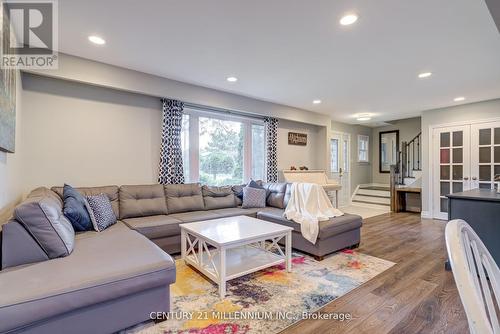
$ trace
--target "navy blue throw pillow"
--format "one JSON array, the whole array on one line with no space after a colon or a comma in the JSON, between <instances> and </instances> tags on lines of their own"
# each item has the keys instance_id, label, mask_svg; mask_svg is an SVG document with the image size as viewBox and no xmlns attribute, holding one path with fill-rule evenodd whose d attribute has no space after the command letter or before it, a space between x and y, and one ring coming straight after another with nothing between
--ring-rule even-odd
<instances>
[{"instance_id":1,"label":"navy blue throw pillow","mask_svg":"<svg viewBox=\"0 0 500 334\"><path fill-rule=\"evenodd\" d=\"M253 180L251 180L249 184L247 186L251 188L260 189L264 189L264 187L260 184L257 182Z\"/></svg>"},{"instance_id":2,"label":"navy blue throw pillow","mask_svg":"<svg viewBox=\"0 0 500 334\"><path fill-rule=\"evenodd\" d=\"M64 202L63 213L68 219L71 223L75 231L85 231L92 230L93 228L90 216L88 211L85 197L72 187L66 184L65 183L63 190L63 200Z\"/></svg>"}]
</instances>

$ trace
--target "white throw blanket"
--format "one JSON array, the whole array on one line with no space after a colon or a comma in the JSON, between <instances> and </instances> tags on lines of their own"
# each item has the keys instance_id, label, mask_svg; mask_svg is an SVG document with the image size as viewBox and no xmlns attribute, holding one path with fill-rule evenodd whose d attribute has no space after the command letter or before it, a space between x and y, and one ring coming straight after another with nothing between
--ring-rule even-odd
<instances>
[{"instance_id":1,"label":"white throw blanket","mask_svg":"<svg viewBox=\"0 0 500 334\"><path fill-rule=\"evenodd\" d=\"M293 183L291 190L291 197L285 210L284 214L287 219L295 221L301 225L301 233L304 238L314 244L319 234L319 221L324 221L334 217L340 216L344 213L333 207L323 187L317 184L305 183Z\"/></svg>"}]
</instances>

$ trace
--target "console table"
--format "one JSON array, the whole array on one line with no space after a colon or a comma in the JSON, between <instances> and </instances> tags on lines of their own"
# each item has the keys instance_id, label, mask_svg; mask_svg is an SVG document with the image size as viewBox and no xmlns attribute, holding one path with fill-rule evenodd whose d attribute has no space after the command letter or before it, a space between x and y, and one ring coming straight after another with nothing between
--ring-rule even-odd
<instances>
[{"instance_id":1,"label":"console table","mask_svg":"<svg viewBox=\"0 0 500 334\"><path fill-rule=\"evenodd\" d=\"M447 195L448 199L448 219L463 219L468 223L479 236L488 249L497 264L500 264L500 244L499 240L500 234L500 194L494 190L484 189L475 189L471 190Z\"/></svg>"}]
</instances>

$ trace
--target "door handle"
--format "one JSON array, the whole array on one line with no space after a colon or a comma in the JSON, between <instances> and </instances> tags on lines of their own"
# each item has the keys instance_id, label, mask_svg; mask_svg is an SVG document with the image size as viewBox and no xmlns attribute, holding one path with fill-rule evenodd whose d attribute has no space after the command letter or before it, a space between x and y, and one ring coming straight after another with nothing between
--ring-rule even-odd
<instances>
[{"instance_id":1,"label":"door handle","mask_svg":"<svg viewBox=\"0 0 500 334\"><path fill-rule=\"evenodd\" d=\"M475 180L473 181L477 180L477 177L473 176L475 177L472 177L472 180Z\"/></svg>"},{"instance_id":2,"label":"door handle","mask_svg":"<svg viewBox=\"0 0 500 334\"><path fill-rule=\"evenodd\" d=\"M468 181L470 179L468 177L464 177L463 180Z\"/></svg>"}]
</instances>

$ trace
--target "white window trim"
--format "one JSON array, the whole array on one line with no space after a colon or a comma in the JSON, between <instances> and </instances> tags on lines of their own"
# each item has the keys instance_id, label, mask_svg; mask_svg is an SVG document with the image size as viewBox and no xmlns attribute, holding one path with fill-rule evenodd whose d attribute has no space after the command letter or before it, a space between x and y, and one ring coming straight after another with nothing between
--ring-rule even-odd
<instances>
[{"instance_id":1,"label":"white window trim","mask_svg":"<svg viewBox=\"0 0 500 334\"><path fill-rule=\"evenodd\" d=\"M243 153L243 183L249 182L252 176L252 131L252 125L264 125L264 121L260 119L236 115L228 115L221 112L204 111L187 108L185 108L183 112L189 116L189 157L190 161L189 168L189 180L185 180L188 182L199 182L200 178L199 169L200 164L199 157L199 117L206 117L229 121L236 121L244 124L245 135ZM265 151L265 140L263 150ZM264 176L265 174L265 165L264 167Z\"/></svg>"},{"instance_id":2,"label":"white window trim","mask_svg":"<svg viewBox=\"0 0 500 334\"><path fill-rule=\"evenodd\" d=\"M369 139L370 139L369 136L365 135L358 135L357 157L357 161L361 163L369 163ZM366 141L366 160L364 160L360 159L360 155L361 149L360 150L361 145L361 141Z\"/></svg>"}]
</instances>

